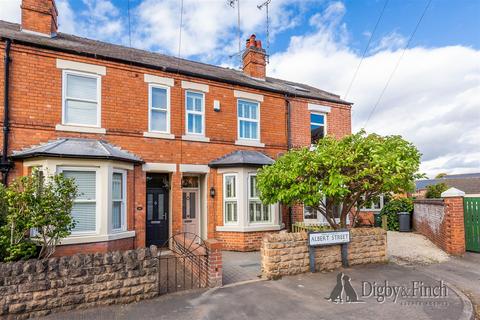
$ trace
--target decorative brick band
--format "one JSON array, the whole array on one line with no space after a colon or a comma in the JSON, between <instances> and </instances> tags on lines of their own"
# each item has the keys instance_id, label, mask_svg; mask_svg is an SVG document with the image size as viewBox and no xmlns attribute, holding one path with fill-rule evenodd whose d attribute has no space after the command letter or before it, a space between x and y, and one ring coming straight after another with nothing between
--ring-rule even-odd
<instances>
[{"instance_id":1,"label":"decorative brick band","mask_svg":"<svg viewBox=\"0 0 480 320\"><path fill-rule=\"evenodd\" d=\"M261 253L262 263L262 275L270 279L279 277L285 275L293 275L308 272L310 268L309 256L309 252L307 244L307 233L303 232L299 233L287 233L269 234L265 235L262 241ZM348 245L348 258L350 265L366 264L373 263L383 263L387 261L387 242L386 231L380 228L358 228L356 229L351 229L351 241ZM332 245L334 246L319 247L315 249L315 270L319 271L328 270L332 270L341 267L341 245Z\"/></svg>"}]
</instances>

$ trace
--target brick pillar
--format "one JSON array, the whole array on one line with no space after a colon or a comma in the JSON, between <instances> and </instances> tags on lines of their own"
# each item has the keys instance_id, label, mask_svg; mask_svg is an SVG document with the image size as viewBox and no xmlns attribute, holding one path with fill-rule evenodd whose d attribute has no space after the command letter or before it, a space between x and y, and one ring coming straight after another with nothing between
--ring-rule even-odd
<instances>
[{"instance_id":1,"label":"brick pillar","mask_svg":"<svg viewBox=\"0 0 480 320\"><path fill-rule=\"evenodd\" d=\"M207 246L208 262L208 286L213 288L214 287L218 287L222 286L222 243L215 239L210 239L205 241Z\"/></svg>"},{"instance_id":2,"label":"brick pillar","mask_svg":"<svg viewBox=\"0 0 480 320\"><path fill-rule=\"evenodd\" d=\"M445 215L444 219L445 231L445 249L449 254L456 255L462 255L466 252L465 239L464 217L463 198L465 193L455 188L451 188L441 194L441 195L444 200L444 205Z\"/></svg>"}]
</instances>

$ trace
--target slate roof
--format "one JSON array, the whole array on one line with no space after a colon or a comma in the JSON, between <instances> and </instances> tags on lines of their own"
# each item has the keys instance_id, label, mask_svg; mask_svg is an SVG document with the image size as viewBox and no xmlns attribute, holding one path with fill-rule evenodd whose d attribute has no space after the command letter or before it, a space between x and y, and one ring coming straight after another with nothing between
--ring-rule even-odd
<instances>
[{"instance_id":1,"label":"slate roof","mask_svg":"<svg viewBox=\"0 0 480 320\"><path fill-rule=\"evenodd\" d=\"M20 25L0 20L0 38L9 38L18 43L75 54L125 63L163 71L182 74L230 84L234 84L257 89L294 96L316 99L349 105L353 104L340 99L339 95L327 92L304 84L268 77L264 80L257 79L247 76L241 71L202 63L151 52L93 40L59 32L56 37L51 38L20 31Z\"/></svg>"},{"instance_id":2,"label":"slate roof","mask_svg":"<svg viewBox=\"0 0 480 320\"><path fill-rule=\"evenodd\" d=\"M100 159L115 160L136 163L143 163L142 159L107 142L102 140L75 138L62 138L27 149L21 151L13 152L12 159L21 159L37 157L54 157L71 158L94 159Z\"/></svg>"},{"instance_id":3,"label":"slate roof","mask_svg":"<svg viewBox=\"0 0 480 320\"><path fill-rule=\"evenodd\" d=\"M453 187L465 192L467 194L480 194L480 177L476 174L469 174L462 178L457 178L450 176L448 178L444 177L439 179L432 179L420 180L416 181L416 191L426 189L428 185L433 185L439 183L445 183L449 187ZM459 176L464 176L463 174Z\"/></svg>"},{"instance_id":4,"label":"slate roof","mask_svg":"<svg viewBox=\"0 0 480 320\"><path fill-rule=\"evenodd\" d=\"M270 165L275 161L261 152L253 151L238 150L211 161L208 165L213 168L224 167L247 166L259 166Z\"/></svg>"}]
</instances>

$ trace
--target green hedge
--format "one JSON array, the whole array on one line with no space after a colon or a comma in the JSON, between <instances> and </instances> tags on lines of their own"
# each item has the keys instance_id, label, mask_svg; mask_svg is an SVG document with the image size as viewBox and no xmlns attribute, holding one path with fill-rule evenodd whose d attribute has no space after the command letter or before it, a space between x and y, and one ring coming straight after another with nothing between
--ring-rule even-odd
<instances>
[{"instance_id":1,"label":"green hedge","mask_svg":"<svg viewBox=\"0 0 480 320\"><path fill-rule=\"evenodd\" d=\"M385 204L380 213L382 215L387 215L387 229L393 231L398 231L399 227L398 212L404 212L413 213L413 200L410 198L401 198L395 199L390 200L387 204Z\"/></svg>"}]
</instances>

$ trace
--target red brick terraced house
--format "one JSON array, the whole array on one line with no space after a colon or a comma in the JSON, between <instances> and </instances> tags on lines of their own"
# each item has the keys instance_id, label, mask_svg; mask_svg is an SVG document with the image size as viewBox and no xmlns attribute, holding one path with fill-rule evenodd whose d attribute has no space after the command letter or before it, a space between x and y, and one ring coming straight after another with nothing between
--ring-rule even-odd
<instances>
[{"instance_id":1,"label":"red brick terraced house","mask_svg":"<svg viewBox=\"0 0 480 320\"><path fill-rule=\"evenodd\" d=\"M338 138L351 133L351 103L344 101L338 96L310 86L266 76L266 52L253 34L247 41L243 59L243 71L234 70L88 39L57 32L57 11L54 0L23 0L21 5L22 19L21 24L0 21L0 47L2 54L0 89L2 101L2 156L0 166L5 183L28 173L36 166L45 174L62 173L75 179L81 194L75 201L72 213L77 223L72 233L57 249L57 255L136 248L153 244L162 245L173 234L186 231L222 241L225 249L245 251L258 249L262 234L286 229L292 221L303 221L305 210L301 207L290 210L279 204L267 206L260 202L255 185L257 168L271 163L290 148L308 145L327 134Z\"/></svg>"}]
</instances>

